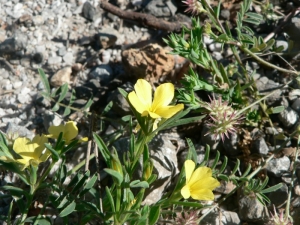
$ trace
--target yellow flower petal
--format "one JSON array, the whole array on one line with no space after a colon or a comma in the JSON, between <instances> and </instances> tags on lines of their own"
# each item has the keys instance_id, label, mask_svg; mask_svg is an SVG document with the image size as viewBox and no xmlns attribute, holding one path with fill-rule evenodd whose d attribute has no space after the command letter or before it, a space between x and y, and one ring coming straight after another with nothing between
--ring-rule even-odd
<instances>
[{"instance_id":1,"label":"yellow flower petal","mask_svg":"<svg viewBox=\"0 0 300 225\"><path fill-rule=\"evenodd\" d=\"M46 149L44 153L42 153L39 159L40 162L44 162L48 159L51 154L51 152L50 151Z\"/></svg>"},{"instance_id":2,"label":"yellow flower petal","mask_svg":"<svg viewBox=\"0 0 300 225\"><path fill-rule=\"evenodd\" d=\"M49 135L46 136L50 138L55 138L57 139L60 133L64 133L63 134L62 138L66 141L67 144L78 135L78 129L75 122L71 121L69 121L64 125L54 126L50 126L48 130L49 134Z\"/></svg>"},{"instance_id":3,"label":"yellow flower petal","mask_svg":"<svg viewBox=\"0 0 300 225\"><path fill-rule=\"evenodd\" d=\"M58 138L58 137L61 132L64 132L64 125L60 125L58 126L50 126L48 130L48 131L50 135L48 135L48 137L53 138Z\"/></svg>"},{"instance_id":4,"label":"yellow flower petal","mask_svg":"<svg viewBox=\"0 0 300 225\"><path fill-rule=\"evenodd\" d=\"M144 114L146 112L148 115L148 110L149 108L143 103L142 103L134 91L128 94L128 98L133 107L137 110L136 111L140 113L140 114ZM143 115L141 116L145 116L147 115Z\"/></svg>"},{"instance_id":5,"label":"yellow flower petal","mask_svg":"<svg viewBox=\"0 0 300 225\"><path fill-rule=\"evenodd\" d=\"M184 108L184 105L182 104L178 104L174 106L164 106L159 108L154 112L157 114L161 117L164 118L170 118L174 115L180 111Z\"/></svg>"},{"instance_id":6,"label":"yellow flower petal","mask_svg":"<svg viewBox=\"0 0 300 225\"><path fill-rule=\"evenodd\" d=\"M212 177L212 171L210 168L206 167L200 167L195 170L195 163L191 160L186 160L185 163L186 181L186 185L181 189L181 193L184 198L187 198L192 197L193 199L202 200L212 200L214 199L214 195L212 191L217 187L221 185L220 184L216 179Z\"/></svg>"},{"instance_id":7,"label":"yellow flower petal","mask_svg":"<svg viewBox=\"0 0 300 225\"><path fill-rule=\"evenodd\" d=\"M33 139L31 143L33 144L34 143L38 145L34 151L34 153L35 153L37 157L35 158L38 158L42 153L45 148L45 145L44 144L48 142L48 140L47 136L43 135L39 136L41 135L36 135Z\"/></svg>"},{"instance_id":8,"label":"yellow flower petal","mask_svg":"<svg viewBox=\"0 0 300 225\"><path fill-rule=\"evenodd\" d=\"M192 190L191 192L191 196L193 199L200 200L212 200L214 199L214 195L212 191L208 189L201 189L199 190Z\"/></svg>"},{"instance_id":9,"label":"yellow flower petal","mask_svg":"<svg viewBox=\"0 0 300 225\"><path fill-rule=\"evenodd\" d=\"M154 119L165 118L169 118L171 117L184 108L184 104L179 104L175 106L168 106L171 102L174 96L174 85L170 83L161 84L156 90L154 94L154 99L152 103L152 89L150 84L145 80L139 79L135 85L135 91L130 92L128 95L128 99L131 104L136 110L136 111L140 113L142 117L150 115L150 117Z\"/></svg>"},{"instance_id":10,"label":"yellow flower petal","mask_svg":"<svg viewBox=\"0 0 300 225\"><path fill-rule=\"evenodd\" d=\"M76 125L73 121L70 121L66 123L64 127L64 132L63 136L67 143L68 142L72 140L72 139L76 138L76 137L78 134L78 129Z\"/></svg>"},{"instance_id":11,"label":"yellow flower petal","mask_svg":"<svg viewBox=\"0 0 300 225\"><path fill-rule=\"evenodd\" d=\"M149 114L151 118L156 119L161 118L161 116L153 112L149 111Z\"/></svg>"},{"instance_id":12,"label":"yellow flower petal","mask_svg":"<svg viewBox=\"0 0 300 225\"><path fill-rule=\"evenodd\" d=\"M174 97L174 85L170 83L163 83L165 84L161 84L156 90L154 95L154 99L152 105L152 111L154 111L154 112L160 108L160 107L169 105L173 99Z\"/></svg>"},{"instance_id":13,"label":"yellow flower petal","mask_svg":"<svg viewBox=\"0 0 300 225\"><path fill-rule=\"evenodd\" d=\"M152 88L150 84L150 83L143 79L138 79L138 80L134 87L136 94L143 105L144 105L149 108L151 108L150 107L152 103Z\"/></svg>"},{"instance_id":14,"label":"yellow flower petal","mask_svg":"<svg viewBox=\"0 0 300 225\"><path fill-rule=\"evenodd\" d=\"M23 158L15 160L19 163L23 164L21 169L23 170L31 164L38 165L39 163L47 160L51 153L47 150L45 150L44 154L43 152L45 148L44 144L48 141L47 137L43 135L42 136L38 135L37 135L33 138L32 142L30 139L23 137L21 138L17 138L14 142L13 148L16 153Z\"/></svg>"},{"instance_id":15,"label":"yellow flower petal","mask_svg":"<svg viewBox=\"0 0 300 225\"><path fill-rule=\"evenodd\" d=\"M193 184L199 182L197 181L202 180L208 177L211 177L212 176L212 172L210 168L206 167L200 167L196 169L192 175L190 180L189 181L189 182L192 186Z\"/></svg>"},{"instance_id":16,"label":"yellow flower petal","mask_svg":"<svg viewBox=\"0 0 300 225\"><path fill-rule=\"evenodd\" d=\"M188 185L185 185L181 190L181 195L186 199L190 197L191 196L190 189Z\"/></svg>"},{"instance_id":17,"label":"yellow flower petal","mask_svg":"<svg viewBox=\"0 0 300 225\"><path fill-rule=\"evenodd\" d=\"M195 168L195 163L191 160L186 160L184 166L185 166L186 182L187 183L189 183L189 181L192 175Z\"/></svg>"}]
</instances>

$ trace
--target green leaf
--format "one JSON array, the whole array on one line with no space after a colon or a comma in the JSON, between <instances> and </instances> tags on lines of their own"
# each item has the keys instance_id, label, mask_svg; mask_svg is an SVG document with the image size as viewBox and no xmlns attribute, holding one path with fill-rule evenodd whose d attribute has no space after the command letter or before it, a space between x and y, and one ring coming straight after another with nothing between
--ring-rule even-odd
<instances>
[{"instance_id":1,"label":"green leaf","mask_svg":"<svg viewBox=\"0 0 300 225\"><path fill-rule=\"evenodd\" d=\"M59 215L60 217L64 217L70 214L75 211L76 205L75 201L72 201L65 209L61 211Z\"/></svg>"},{"instance_id":2,"label":"green leaf","mask_svg":"<svg viewBox=\"0 0 300 225\"><path fill-rule=\"evenodd\" d=\"M186 160L190 159L195 162L197 162L197 153L193 143L191 140L192 139L187 138L186 140L189 148L188 154Z\"/></svg>"},{"instance_id":3,"label":"green leaf","mask_svg":"<svg viewBox=\"0 0 300 225\"><path fill-rule=\"evenodd\" d=\"M65 98L68 91L68 84L67 83L63 84L60 88L61 88L60 96L58 100L58 102L60 102Z\"/></svg>"},{"instance_id":4,"label":"green leaf","mask_svg":"<svg viewBox=\"0 0 300 225\"><path fill-rule=\"evenodd\" d=\"M50 144L46 143L45 142L45 147L52 153L51 156L54 161L58 161L60 158L59 154L58 153Z\"/></svg>"},{"instance_id":5,"label":"green leaf","mask_svg":"<svg viewBox=\"0 0 300 225\"><path fill-rule=\"evenodd\" d=\"M66 116L70 114L71 113L71 109L69 107L65 107L65 109L63 115L64 116Z\"/></svg>"},{"instance_id":6,"label":"green leaf","mask_svg":"<svg viewBox=\"0 0 300 225\"><path fill-rule=\"evenodd\" d=\"M218 174L217 178L218 176L218 178L223 180L227 182L229 182L230 178L229 180L229 177L223 174Z\"/></svg>"},{"instance_id":7,"label":"green leaf","mask_svg":"<svg viewBox=\"0 0 300 225\"><path fill-rule=\"evenodd\" d=\"M220 152L218 151L217 150L216 155L214 159L213 163L211 167L212 170L214 170L217 165L219 161L220 156Z\"/></svg>"},{"instance_id":8,"label":"green leaf","mask_svg":"<svg viewBox=\"0 0 300 225\"><path fill-rule=\"evenodd\" d=\"M104 171L111 175L113 177L114 177L117 183L117 185L121 185L123 181L123 175L118 172L114 170L109 168L105 168Z\"/></svg>"},{"instance_id":9,"label":"green leaf","mask_svg":"<svg viewBox=\"0 0 300 225\"><path fill-rule=\"evenodd\" d=\"M90 171L89 170L84 173L86 174L79 176L78 174L78 178L74 181L77 181L74 187L74 185L68 185L69 188L73 188L72 189L71 193L75 193L80 190L83 186L85 182L86 182L90 175ZM71 181L70 183L72 183Z\"/></svg>"},{"instance_id":10,"label":"green leaf","mask_svg":"<svg viewBox=\"0 0 300 225\"><path fill-rule=\"evenodd\" d=\"M97 176L95 173L85 185L83 189L86 190L88 190L92 188L97 180Z\"/></svg>"},{"instance_id":11,"label":"green leaf","mask_svg":"<svg viewBox=\"0 0 300 225\"><path fill-rule=\"evenodd\" d=\"M227 166L228 160L228 159L225 155L224 160L220 169L219 168L219 173L223 173Z\"/></svg>"},{"instance_id":12,"label":"green leaf","mask_svg":"<svg viewBox=\"0 0 300 225\"><path fill-rule=\"evenodd\" d=\"M51 94L50 90L50 86L47 78L44 72L40 67L38 70L38 71L41 78L43 84L47 92L48 96Z\"/></svg>"},{"instance_id":13,"label":"green leaf","mask_svg":"<svg viewBox=\"0 0 300 225\"><path fill-rule=\"evenodd\" d=\"M157 222L160 215L160 206L153 206L151 207L150 205L149 220L149 225L153 225L157 223L155 222Z\"/></svg>"},{"instance_id":14,"label":"green leaf","mask_svg":"<svg viewBox=\"0 0 300 225\"><path fill-rule=\"evenodd\" d=\"M240 159L239 161L238 157L234 168L232 171L231 175L234 175L237 171L239 169L240 163Z\"/></svg>"},{"instance_id":15,"label":"green leaf","mask_svg":"<svg viewBox=\"0 0 300 225\"><path fill-rule=\"evenodd\" d=\"M277 184L271 187L265 189L260 192L261 193L268 193L273 192L281 188L283 185L284 184L280 183L278 184Z\"/></svg>"},{"instance_id":16,"label":"green leaf","mask_svg":"<svg viewBox=\"0 0 300 225\"><path fill-rule=\"evenodd\" d=\"M111 210L114 214L115 212L115 206L113 198L110 191L108 187L106 186L105 188L107 197L108 197L109 202L111 206Z\"/></svg>"},{"instance_id":17,"label":"green leaf","mask_svg":"<svg viewBox=\"0 0 300 225\"><path fill-rule=\"evenodd\" d=\"M278 106L276 107L272 107L267 110L267 113L270 114L277 114L283 112L285 108L284 106Z\"/></svg>"},{"instance_id":18,"label":"green leaf","mask_svg":"<svg viewBox=\"0 0 300 225\"><path fill-rule=\"evenodd\" d=\"M93 103L92 97L91 99L89 99L85 106L84 106L82 110L84 111L88 109Z\"/></svg>"},{"instance_id":19,"label":"green leaf","mask_svg":"<svg viewBox=\"0 0 300 225\"><path fill-rule=\"evenodd\" d=\"M110 101L106 106L102 112L102 116L103 115L109 112L111 109L113 105L113 101Z\"/></svg>"},{"instance_id":20,"label":"green leaf","mask_svg":"<svg viewBox=\"0 0 300 225\"><path fill-rule=\"evenodd\" d=\"M55 104L51 110L54 112L58 111L60 107L58 103L55 103Z\"/></svg>"},{"instance_id":21,"label":"green leaf","mask_svg":"<svg viewBox=\"0 0 300 225\"><path fill-rule=\"evenodd\" d=\"M40 215L37 216L29 217L28 216L24 222L24 224L31 223L29 224L40 225L51 225L51 221L50 218L44 218Z\"/></svg>"},{"instance_id":22,"label":"green leaf","mask_svg":"<svg viewBox=\"0 0 300 225\"><path fill-rule=\"evenodd\" d=\"M107 165L111 166L110 158L111 160L110 152L102 139L95 133L93 133L93 136L96 143Z\"/></svg>"},{"instance_id":23,"label":"green leaf","mask_svg":"<svg viewBox=\"0 0 300 225\"><path fill-rule=\"evenodd\" d=\"M248 17L252 18L253 19L257 19L255 20L262 21L263 20L263 16L259 14L251 12L247 12L245 15Z\"/></svg>"},{"instance_id":24,"label":"green leaf","mask_svg":"<svg viewBox=\"0 0 300 225\"><path fill-rule=\"evenodd\" d=\"M20 188L12 186L6 185L1 188L2 189L10 192L11 195L18 198L22 198L24 196L28 197L29 195L29 193Z\"/></svg>"},{"instance_id":25,"label":"green leaf","mask_svg":"<svg viewBox=\"0 0 300 225\"><path fill-rule=\"evenodd\" d=\"M118 88L118 90L122 96L126 99L127 99L128 94L124 89L120 88Z\"/></svg>"},{"instance_id":26,"label":"green leaf","mask_svg":"<svg viewBox=\"0 0 300 225\"><path fill-rule=\"evenodd\" d=\"M56 208L60 209L61 208L62 208L69 202L68 197L69 196L65 196L62 200L58 199L60 200L56 202L59 202L59 204Z\"/></svg>"},{"instance_id":27,"label":"green leaf","mask_svg":"<svg viewBox=\"0 0 300 225\"><path fill-rule=\"evenodd\" d=\"M260 23L260 21L255 19L249 18L247 18L243 20L243 22L252 23L250 24L259 25Z\"/></svg>"},{"instance_id":28,"label":"green leaf","mask_svg":"<svg viewBox=\"0 0 300 225\"><path fill-rule=\"evenodd\" d=\"M130 187L133 188L139 188L137 187L144 188L149 188L149 186L148 182L144 181L137 180L133 181L130 183Z\"/></svg>"}]
</instances>

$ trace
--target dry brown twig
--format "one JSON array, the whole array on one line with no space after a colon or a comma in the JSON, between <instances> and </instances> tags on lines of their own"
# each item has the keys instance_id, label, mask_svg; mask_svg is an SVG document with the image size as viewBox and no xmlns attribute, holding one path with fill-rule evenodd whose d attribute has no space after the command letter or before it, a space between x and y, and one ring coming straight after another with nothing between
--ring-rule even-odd
<instances>
[{"instance_id":1,"label":"dry brown twig","mask_svg":"<svg viewBox=\"0 0 300 225\"><path fill-rule=\"evenodd\" d=\"M109 3L108 1L104 0L100 0L100 7L104 10L113 14L123 19L132 20L141 24L144 26L146 26L157 29L172 32L180 32L182 28L183 24L182 23L174 22L169 22L162 19L159 19L151 15L137 12L129 11L125 11Z\"/></svg>"}]
</instances>

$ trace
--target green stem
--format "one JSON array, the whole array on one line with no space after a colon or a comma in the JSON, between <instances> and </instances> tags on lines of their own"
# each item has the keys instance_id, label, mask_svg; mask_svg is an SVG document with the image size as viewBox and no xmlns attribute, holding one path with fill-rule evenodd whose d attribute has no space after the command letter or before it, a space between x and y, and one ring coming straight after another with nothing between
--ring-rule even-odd
<instances>
[{"instance_id":1,"label":"green stem","mask_svg":"<svg viewBox=\"0 0 300 225\"><path fill-rule=\"evenodd\" d=\"M48 175L52 168L56 162L53 161L47 169L43 174L36 184L35 183L34 188L35 190L33 191L37 190L42 182L44 182L45 179Z\"/></svg>"},{"instance_id":2,"label":"green stem","mask_svg":"<svg viewBox=\"0 0 300 225\"><path fill-rule=\"evenodd\" d=\"M116 190L117 194L116 199L116 213L118 214L120 210L120 206L122 197L122 191L120 186L117 186Z\"/></svg>"},{"instance_id":3,"label":"green stem","mask_svg":"<svg viewBox=\"0 0 300 225\"><path fill-rule=\"evenodd\" d=\"M254 53L249 50L249 49L242 46L240 46L240 49L245 53L249 54L249 55L260 63L268 67L278 70L278 71L290 74L293 74L298 76L299 74L299 72L291 70L284 69L268 62L264 60L258 56Z\"/></svg>"},{"instance_id":4,"label":"green stem","mask_svg":"<svg viewBox=\"0 0 300 225\"><path fill-rule=\"evenodd\" d=\"M33 196L35 191L35 185L30 185L30 194L29 192L27 202L24 212L23 211L22 215L20 222L20 225L26 224L25 223L25 221L28 215L29 209L32 203Z\"/></svg>"}]
</instances>

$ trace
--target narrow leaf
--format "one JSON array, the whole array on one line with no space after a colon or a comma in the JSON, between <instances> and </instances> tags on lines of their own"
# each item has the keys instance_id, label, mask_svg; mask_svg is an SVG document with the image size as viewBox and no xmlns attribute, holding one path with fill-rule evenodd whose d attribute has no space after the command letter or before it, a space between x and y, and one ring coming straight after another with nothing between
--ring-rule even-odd
<instances>
[{"instance_id":1,"label":"narrow leaf","mask_svg":"<svg viewBox=\"0 0 300 225\"><path fill-rule=\"evenodd\" d=\"M115 178L116 178L117 184L120 185L121 185L121 184L123 181L123 176L118 172L112 169L106 168L103 170L106 172Z\"/></svg>"},{"instance_id":2,"label":"narrow leaf","mask_svg":"<svg viewBox=\"0 0 300 225\"><path fill-rule=\"evenodd\" d=\"M61 88L60 96L58 100L58 102L60 102L65 98L68 91L68 84L66 83L62 85Z\"/></svg>"},{"instance_id":3,"label":"narrow leaf","mask_svg":"<svg viewBox=\"0 0 300 225\"><path fill-rule=\"evenodd\" d=\"M149 217L149 225L153 225L156 224L157 221L160 215L160 206L153 206L150 208Z\"/></svg>"},{"instance_id":4,"label":"narrow leaf","mask_svg":"<svg viewBox=\"0 0 300 225\"><path fill-rule=\"evenodd\" d=\"M38 71L41 78L43 84L46 90L48 95L52 94L51 93L50 90L50 86L47 78L44 72L40 67L38 70Z\"/></svg>"},{"instance_id":5,"label":"narrow leaf","mask_svg":"<svg viewBox=\"0 0 300 225\"><path fill-rule=\"evenodd\" d=\"M74 201L72 202L63 210L61 212L59 215L60 217L64 217L70 214L75 211L76 205L76 204Z\"/></svg>"}]
</instances>

